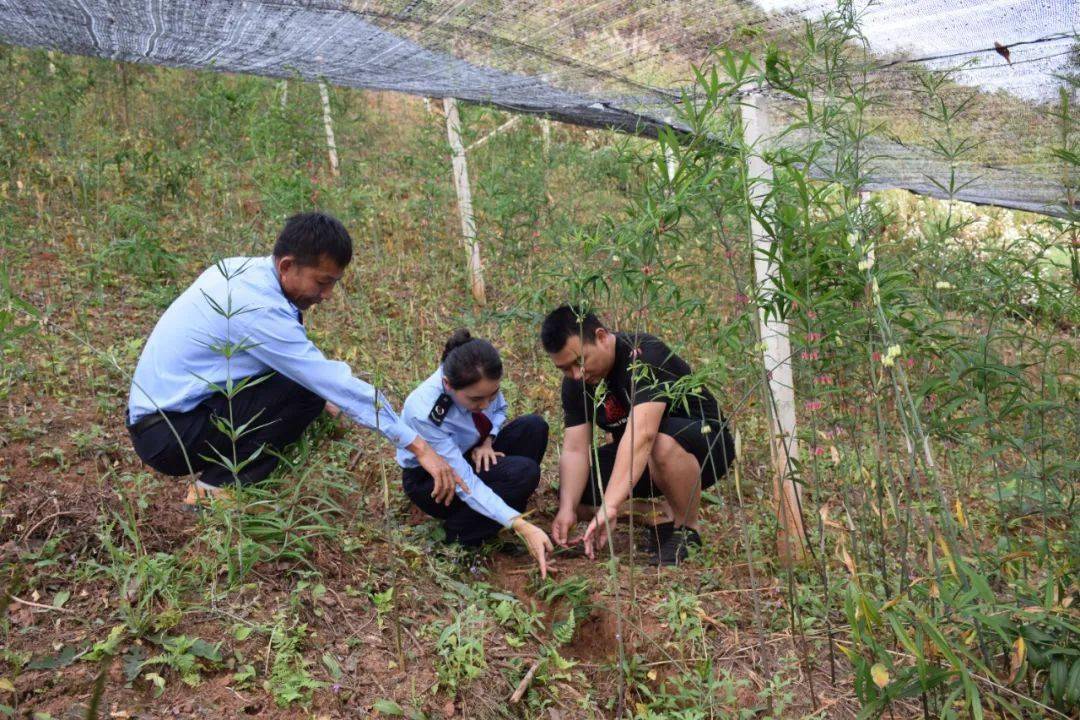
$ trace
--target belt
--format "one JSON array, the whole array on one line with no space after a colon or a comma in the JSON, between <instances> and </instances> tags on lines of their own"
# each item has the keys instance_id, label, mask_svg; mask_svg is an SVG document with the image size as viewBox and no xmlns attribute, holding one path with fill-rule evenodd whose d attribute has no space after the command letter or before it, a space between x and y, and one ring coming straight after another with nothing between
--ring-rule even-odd
<instances>
[{"instance_id":1,"label":"belt","mask_svg":"<svg viewBox=\"0 0 1080 720\"><path fill-rule=\"evenodd\" d=\"M126 425L129 431L136 434L142 433L155 425L165 420L165 416L159 412L155 412L142 417L134 423Z\"/></svg>"}]
</instances>

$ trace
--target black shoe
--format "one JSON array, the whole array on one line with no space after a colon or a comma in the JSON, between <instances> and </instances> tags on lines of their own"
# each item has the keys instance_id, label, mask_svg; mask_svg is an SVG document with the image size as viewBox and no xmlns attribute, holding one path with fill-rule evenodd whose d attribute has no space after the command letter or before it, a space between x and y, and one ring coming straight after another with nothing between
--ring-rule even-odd
<instances>
[{"instance_id":1,"label":"black shoe","mask_svg":"<svg viewBox=\"0 0 1080 720\"><path fill-rule=\"evenodd\" d=\"M528 548L517 537L494 537L474 546L477 554L486 556L493 554L498 554L506 557L515 558L521 558L529 555Z\"/></svg>"},{"instance_id":2,"label":"black shoe","mask_svg":"<svg viewBox=\"0 0 1080 720\"><path fill-rule=\"evenodd\" d=\"M678 565L688 557L690 547L700 548L702 543L699 533L691 528L672 528L671 533L658 549L656 557L656 564L663 566Z\"/></svg>"},{"instance_id":3,"label":"black shoe","mask_svg":"<svg viewBox=\"0 0 1080 720\"><path fill-rule=\"evenodd\" d=\"M674 529L674 521L668 521L651 526L646 525L644 528L644 539L639 545L639 550L648 554L656 554L659 546L663 545L670 536Z\"/></svg>"},{"instance_id":4,"label":"black shoe","mask_svg":"<svg viewBox=\"0 0 1080 720\"><path fill-rule=\"evenodd\" d=\"M495 544L493 548L494 552L509 558L524 558L529 556L529 551L522 541L508 540L504 540Z\"/></svg>"}]
</instances>

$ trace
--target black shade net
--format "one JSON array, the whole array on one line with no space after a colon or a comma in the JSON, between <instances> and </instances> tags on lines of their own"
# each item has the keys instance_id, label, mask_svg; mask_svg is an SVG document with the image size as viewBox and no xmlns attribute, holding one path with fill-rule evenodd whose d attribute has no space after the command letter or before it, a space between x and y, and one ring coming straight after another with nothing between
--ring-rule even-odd
<instances>
[{"instance_id":1,"label":"black shade net","mask_svg":"<svg viewBox=\"0 0 1080 720\"><path fill-rule=\"evenodd\" d=\"M766 43L796 44L806 21L834 9L833 3L801 0L607 0L576 2L453 0L302 2L278 0L0 0L0 42L120 61L323 81L341 86L457 98L585 126L606 128L653 137L674 118L673 106L691 84L692 67L706 62L716 46L762 53ZM1073 0L976 1L972 0L886 0L858 7L874 87L886 98L878 133L871 143L873 161L864 189L902 188L921 194L1056 215L1064 215L1069 179L1052 154L1061 137L1061 94L1075 94L1080 3ZM961 162L946 162L929 150L931 133L920 110L926 102L912 76L915 68L956 69L956 87L974 95L962 130L974 136L973 151ZM951 192L941 185L954 172Z\"/></svg>"}]
</instances>

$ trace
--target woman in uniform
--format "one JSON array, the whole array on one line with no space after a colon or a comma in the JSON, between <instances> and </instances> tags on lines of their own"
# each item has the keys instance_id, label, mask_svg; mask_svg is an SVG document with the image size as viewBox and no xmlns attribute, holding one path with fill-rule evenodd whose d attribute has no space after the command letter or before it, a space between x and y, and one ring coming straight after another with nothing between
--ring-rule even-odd
<instances>
[{"instance_id":1,"label":"woman in uniform","mask_svg":"<svg viewBox=\"0 0 1080 720\"><path fill-rule=\"evenodd\" d=\"M547 447L548 425L539 415L525 415L507 423L507 404L500 390L503 367L499 353L489 341L472 337L468 330L460 329L448 338L439 367L408 396L402 412L402 420L420 434L455 471L465 487L436 479L420 466L415 456L407 450L398 450L397 461L403 469L403 489L413 503L428 514L443 521L447 541L473 547L496 535L503 527L511 527L520 536L539 565L542 577L547 577L547 554L553 550L548 534L522 517L529 498L540 483L540 464Z\"/></svg>"}]
</instances>

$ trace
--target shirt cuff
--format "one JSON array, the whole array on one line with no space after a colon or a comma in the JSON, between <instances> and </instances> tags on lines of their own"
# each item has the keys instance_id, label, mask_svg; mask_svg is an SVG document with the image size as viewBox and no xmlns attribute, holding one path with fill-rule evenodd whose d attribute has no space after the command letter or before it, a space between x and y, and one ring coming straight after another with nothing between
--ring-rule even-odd
<instances>
[{"instance_id":1,"label":"shirt cuff","mask_svg":"<svg viewBox=\"0 0 1080 720\"><path fill-rule=\"evenodd\" d=\"M501 512L493 512L493 519L500 523L505 528L510 528L512 524L513 519L523 514L506 505L506 509Z\"/></svg>"}]
</instances>

